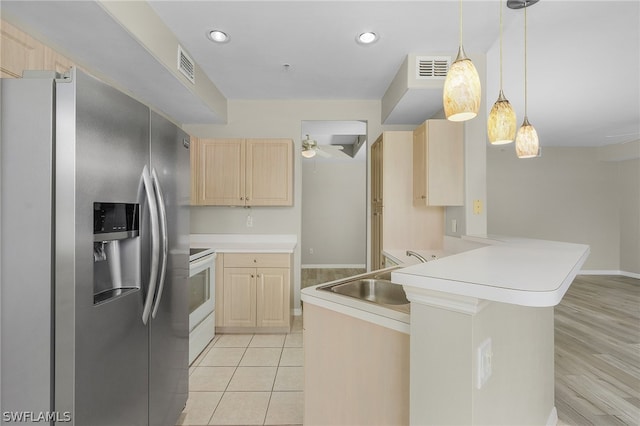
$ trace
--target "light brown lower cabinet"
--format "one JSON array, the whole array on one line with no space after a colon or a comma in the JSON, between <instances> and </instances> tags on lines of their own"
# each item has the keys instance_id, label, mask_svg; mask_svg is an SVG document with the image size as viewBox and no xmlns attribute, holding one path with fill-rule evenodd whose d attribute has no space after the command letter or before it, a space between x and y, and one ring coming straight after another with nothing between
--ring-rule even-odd
<instances>
[{"instance_id":1,"label":"light brown lower cabinet","mask_svg":"<svg viewBox=\"0 0 640 426\"><path fill-rule=\"evenodd\" d=\"M222 266L221 282L216 281L216 330L221 333L228 332L238 333L269 332L288 332L290 327L290 284L291 278L290 255L285 253L222 253L222 261L218 263L218 267Z\"/></svg>"},{"instance_id":2,"label":"light brown lower cabinet","mask_svg":"<svg viewBox=\"0 0 640 426\"><path fill-rule=\"evenodd\" d=\"M409 424L410 360L409 335L308 303L306 303L303 310L304 320L304 425L390 425L397 426Z\"/></svg>"}]
</instances>

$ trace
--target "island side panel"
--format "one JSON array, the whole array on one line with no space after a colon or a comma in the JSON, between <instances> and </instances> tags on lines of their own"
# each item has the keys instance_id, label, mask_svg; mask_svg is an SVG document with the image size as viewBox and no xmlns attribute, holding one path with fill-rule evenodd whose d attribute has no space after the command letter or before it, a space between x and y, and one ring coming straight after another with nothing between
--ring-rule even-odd
<instances>
[{"instance_id":1,"label":"island side panel","mask_svg":"<svg viewBox=\"0 0 640 426\"><path fill-rule=\"evenodd\" d=\"M478 310L472 313L452 310L451 307L435 306L438 302L435 298L430 305L412 302L411 313L411 425L451 425L455 424L478 425L552 424L556 418L554 403L554 344L553 307L537 308L494 302L477 304ZM492 374L482 386L478 388L478 349L487 339L491 339L492 357Z\"/></svg>"},{"instance_id":2,"label":"island side panel","mask_svg":"<svg viewBox=\"0 0 640 426\"><path fill-rule=\"evenodd\" d=\"M307 303L304 306L304 328L305 404L304 425L354 425L358 424L397 425L409 425L409 335Z\"/></svg>"},{"instance_id":3,"label":"island side panel","mask_svg":"<svg viewBox=\"0 0 640 426\"><path fill-rule=\"evenodd\" d=\"M493 302L474 316L473 329L473 353L487 338L491 338L493 355L492 360L492 375L481 389L473 386L473 424L513 425L518 424L555 424L557 413L555 409L554 392L554 307L537 308Z\"/></svg>"},{"instance_id":4,"label":"island side panel","mask_svg":"<svg viewBox=\"0 0 640 426\"><path fill-rule=\"evenodd\" d=\"M471 384L474 370L472 354L473 316L419 303L411 302L411 376L410 415L411 425L472 425L472 408L473 398Z\"/></svg>"}]
</instances>

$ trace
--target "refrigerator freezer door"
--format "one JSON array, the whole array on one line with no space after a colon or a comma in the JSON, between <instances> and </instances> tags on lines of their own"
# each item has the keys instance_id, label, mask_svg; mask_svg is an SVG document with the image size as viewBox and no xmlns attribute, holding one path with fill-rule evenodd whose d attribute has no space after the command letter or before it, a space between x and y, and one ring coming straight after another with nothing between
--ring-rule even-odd
<instances>
[{"instance_id":1,"label":"refrigerator freezer door","mask_svg":"<svg viewBox=\"0 0 640 426\"><path fill-rule=\"evenodd\" d=\"M163 190L167 223L168 258L164 284L155 317L150 320L150 414L149 425L156 426L174 424L185 405L188 394L188 305L189 211L190 181L190 159L188 147L189 136L159 114L151 112L151 168L156 170L160 188Z\"/></svg>"},{"instance_id":2,"label":"refrigerator freezer door","mask_svg":"<svg viewBox=\"0 0 640 426\"><path fill-rule=\"evenodd\" d=\"M149 245L148 206L140 205L140 235L127 244L140 246L127 257L137 257L138 273L133 275L136 282L127 283L140 288L99 304L94 304L93 293L94 258L93 253L93 202L137 203L140 174L149 159L149 109L126 95L79 71L73 71L72 76L73 83L57 83L56 231L56 409L62 411L73 410L73 425L148 425L148 328L142 323L143 291L149 275Z\"/></svg>"}]
</instances>

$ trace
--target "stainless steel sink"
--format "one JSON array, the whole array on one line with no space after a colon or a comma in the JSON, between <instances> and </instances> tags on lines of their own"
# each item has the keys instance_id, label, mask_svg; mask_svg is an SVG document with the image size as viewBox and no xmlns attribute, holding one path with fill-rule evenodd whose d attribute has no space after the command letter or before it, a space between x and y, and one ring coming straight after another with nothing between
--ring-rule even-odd
<instances>
[{"instance_id":1,"label":"stainless steel sink","mask_svg":"<svg viewBox=\"0 0 640 426\"><path fill-rule=\"evenodd\" d=\"M409 310L409 304L402 286L391 282L391 270L399 268L394 267L383 270L355 276L334 282L318 287L319 290L328 291L372 303L385 306L389 308L406 312Z\"/></svg>"},{"instance_id":2,"label":"stainless steel sink","mask_svg":"<svg viewBox=\"0 0 640 426\"><path fill-rule=\"evenodd\" d=\"M401 305L409 303L407 299L404 291L401 285L395 284L387 280L367 278L369 279L361 279L330 287L331 291L348 296L365 300L378 304Z\"/></svg>"}]
</instances>

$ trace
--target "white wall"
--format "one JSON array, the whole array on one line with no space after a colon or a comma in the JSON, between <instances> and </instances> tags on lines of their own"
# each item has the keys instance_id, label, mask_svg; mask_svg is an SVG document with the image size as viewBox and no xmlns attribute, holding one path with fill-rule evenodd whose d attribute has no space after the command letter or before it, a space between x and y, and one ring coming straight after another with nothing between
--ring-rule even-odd
<instances>
[{"instance_id":1,"label":"white wall","mask_svg":"<svg viewBox=\"0 0 640 426\"><path fill-rule=\"evenodd\" d=\"M490 233L590 244L591 253L582 270L593 270L615 272L620 270L637 273L640 268L640 258L638 246L640 222L638 211L640 207L640 171L639 160L615 161L602 161L598 148L578 148L544 147L541 158L518 160L511 145L507 147L487 147L488 229Z\"/></svg>"},{"instance_id":2,"label":"white wall","mask_svg":"<svg viewBox=\"0 0 640 426\"><path fill-rule=\"evenodd\" d=\"M622 161L618 163L618 185L620 197L620 270L636 274L640 277L640 159Z\"/></svg>"},{"instance_id":3,"label":"white wall","mask_svg":"<svg viewBox=\"0 0 640 426\"><path fill-rule=\"evenodd\" d=\"M340 265L365 267L367 248L367 164L366 159L325 160L324 159L302 159L302 233L301 237L302 253L302 265Z\"/></svg>"}]
</instances>

